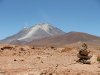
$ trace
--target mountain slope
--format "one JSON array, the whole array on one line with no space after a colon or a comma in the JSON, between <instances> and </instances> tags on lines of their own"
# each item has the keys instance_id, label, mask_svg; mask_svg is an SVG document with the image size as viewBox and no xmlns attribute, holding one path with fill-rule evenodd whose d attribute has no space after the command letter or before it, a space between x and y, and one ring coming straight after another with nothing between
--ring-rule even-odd
<instances>
[{"instance_id":1,"label":"mountain slope","mask_svg":"<svg viewBox=\"0 0 100 75\"><path fill-rule=\"evenodd\" d=\"M21 45L25 44L27 45L42 46L62 46L68 44L75 43L80 41L96 44L100 44L100 37L92 35L87 33L79 32L72 32L66 33L57 28L52 26L52 25L45 23L40 23L42 24L38 24L34 26L27 28L22 29L20 32L1 41L3 43L18 44L18 45L23 44Z\"/></svg>"},{"instance_id":2,"label":"mountain slope","mask_svg":"<svg viewBox=\"0 0 100 75\"><path fill-rule=\"evenodd\" d=\"M97 44L100 44L100 37L92 35L86 33L78 32L71 32L61 35L57 36L53 36L46 38L38 40L33 41L27 44L33 45L40 46L59 46L73 43L81 41L86 42Z\"/></svg>"},{"instance_id":3,"label":"mountain slope","mask_svg":"<svg viewBox=\"0 0 100 75\"><path fill-rule=\"evenodd\" d=\"M22 42L20 41L29 42L33 40L40 39L42 38L51 36L56 35L61 35L66 33L57 28L52 26L52 25L45 23L40 23L42 24L38 24L34 26L27 28L25 28L18 33L3 40L1 41L4 43L11 43L19 41Z\"/></svg>"}]
</instances>

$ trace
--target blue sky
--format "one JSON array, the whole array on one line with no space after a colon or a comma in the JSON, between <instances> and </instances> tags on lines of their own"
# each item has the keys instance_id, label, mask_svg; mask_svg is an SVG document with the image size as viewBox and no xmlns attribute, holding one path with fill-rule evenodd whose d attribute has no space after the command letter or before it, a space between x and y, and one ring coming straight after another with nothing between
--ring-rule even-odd
<instances>
[{"instance_id":1,"label":"blue sky","mask_svg":"<svg viewBox=\"0 0 100 75\"><path fill-rule=\"evenodd\" d=\"M27 25L27 26L31 26L35 24L43 22L47 22L50 23L66 32L74 31L85 32L96 35L100 36L100 0L0 0L0 39L2 39L6 37L14 34L21 30L21 29Z\"/></svg>"}]
</instances>

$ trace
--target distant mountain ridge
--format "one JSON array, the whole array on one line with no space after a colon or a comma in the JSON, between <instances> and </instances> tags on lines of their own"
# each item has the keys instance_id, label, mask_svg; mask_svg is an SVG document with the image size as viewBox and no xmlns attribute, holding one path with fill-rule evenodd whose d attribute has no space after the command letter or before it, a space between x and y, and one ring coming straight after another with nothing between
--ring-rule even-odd
<instances>
[{"instance_id":1,"label":"distant mountain ridge","mask_svg":"<svg viewBox=\"0 0 100 75\"><path fill-rule=\"evenodd\" d=\"M39 23L41 24L36 24L36 25L31 27L22 29L21 31L16 34L6 38L7 39L2 40L2 42L7 43L12 43L14 41L23 41L26 42L24 41L29 42L33 40L40 39L42 38L51 36L56 35L61 35L66 33L56 27L52 26L51 24L45 23Z\"/></svg>"},{"instance_id":2,"label":"distant mountain ridge","mask_svg":"<svg viewBox=\"0 0 100 75\"><path fill-rule=\"evenodd\" d=\"M45 23L39 23L41 24L37 24L31 27L25 28L21 30L21 31L16 34L6 38L6 39L1 40L0 43L7 43L12 44L23 45L27 45L42 46L62 46L68 44L79 42L81 41L82 42L86 42L94 44L99 44L100 46L100 37L98 36L92 35L87 33L81 32L70 32L66 33L56 27L52 26L51 24Z\"/></svg>"},{"instance_id":3,"label":"distant mountain ridge","mask_svg":"<svg viewBox=\"0 0 100 75\"><path fill-rule=\"evenodd\" d=\"M47 38L42 39L29 42L28 44L38 46L64 46L62 45L70 44L78 42L85 42L95 44L100 44L100 37L99 36L95 36L87 33L79 32L68 32L68 33L61 35L56 36L52 36Z\"/></svg>"}]
</instances>

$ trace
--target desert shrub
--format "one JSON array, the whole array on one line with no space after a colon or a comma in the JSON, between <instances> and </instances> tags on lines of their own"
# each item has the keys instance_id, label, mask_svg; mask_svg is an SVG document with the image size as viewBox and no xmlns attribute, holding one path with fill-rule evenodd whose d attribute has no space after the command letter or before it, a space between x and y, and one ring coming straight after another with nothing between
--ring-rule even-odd
<instances>
[{"instance_id":1,"label":"desert shrub","mask_svg":"<svg viewBox=\"0 0 100 75\"><path fill-rule=\"evenodd\" d=\"M3 49L9 49L9 50L13 49L13 47L7 46L6 46L1 49L5 50Z\"/></svg>"},{"instance_id":2,"label":"desert shrub","mask_svg":"<svg viewBox=\"0 0 100 75\"><path fill-rule=\"evenodd\" d=\"M21 51L27 51L23 48L20 48Z\"/></svg>"},{"instance_id":3,"label":"desert shrub","mask_svg":"<svg viewBox=\"0 0 100 75\"><path fill-rule=\"evenodd\" d=\"M41 57L37 57L37 59L41 59Z\"/></svg>"},{"instance_id":4,"label":"desert shrub","mask_svg":"<svg viewBox=\"0 0 100 75\"><path fill-rule=\"evenodd\" d=\"M54 75L51 73L49 73L49 75Z\"/></svg>"},{"instance_id":5,"label":"desert shrub","mask_svg":"<svg viewBox=\"0 0 100 75\"><path fill-rule=\"evenodd\" d=\"M35 49L35 47L30 48L33 49Z\"/></svg>"},{"instance_id":6,"label":"desert shrub","mask_svg":"<svg viewBox=\"0 0 100 75\"><path fill-rule=\"evenodd\" d=\"M24 61L24 59L19 60L22 61Z\"/></svg>"},{"instance_id":7,"label":"desert shrub","mask_svg":"<svg viewBox=\"0 0 100 75\"><path fill-rule=\"evenodd\" d=\"M54 49L56 47L52 46L51 45L51 49Z\"/></svg>"},{"instance_id":8,"label":"desert shrub","mask_svg":"<svg viewBox=\"0 0 100 75\"><path fill-rule=\"evenodd\" d=\"M14 61L17 61L15 58Z\"/></svg>"},{"instance_id":9,"label":"desert shrub","mask_svg":"<svg viewBox=\"0 0 100 75\"><path fill-rule=\"evenodd\" d=\"M97 60L100 64L100 55L97 56Z\"/></svg>"},{"instance_id":10,"label":"desert shrub","mask_svg":"<svg viewBox=\"0 0 100 75\"><path fill-rule=\"evenodd\" d=\"M28 46L32 49L35 49L35 47L33 46Z\"/></svg>"},{"instance_id":11,"label":"desert shrub","mask_svg":"<svg viewBox=\"0 0 100 75\"><path fill-rule=\"evenodd\" d=\"M61 50L63 51L60 52L67 52L73 50L71 48L67 47Z\"/></svg>"},{"instance_id":12,"label":"desert shrub","mask_svg":"<svg viewBox=\"0 0 100 75\"><path fill-rule=\"evenodd\" d=\"M13 53L13 55L16 55L16 53Z\"/></svg>"},{"instance_id":13,"label":"desert shrub","mask_svg":"<svg viewBox=\"0 0 100 75\"><path fill-rule=\"evenodd\" d=\"M2 47L1 50L4 50Z\"/></svg>"},{"instance_id":14,"label":"desert shrub","mask_svg":"<svg viewBox=\"0 0 100 75\"><path fill-rule=\"evenodd\" d=\"M31 49L35 49L34 45L33 47L32 45Z\"/></svg>"}]
</instances>

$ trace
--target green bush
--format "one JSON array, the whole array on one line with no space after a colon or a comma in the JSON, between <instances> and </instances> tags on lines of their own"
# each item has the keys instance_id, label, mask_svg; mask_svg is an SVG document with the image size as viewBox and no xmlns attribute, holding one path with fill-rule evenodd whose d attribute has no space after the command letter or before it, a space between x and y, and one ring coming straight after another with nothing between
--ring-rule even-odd
<instances>
[{"instance_id":1,"label":"green bush","mask_svg":"<svg viewBox=\"0 0 100 75\"><path fill-rule=\"evenodd\" d=\"M97 61L100 62L100 55L98 56L97 57Z\"/></svg>"}]
</instances>

